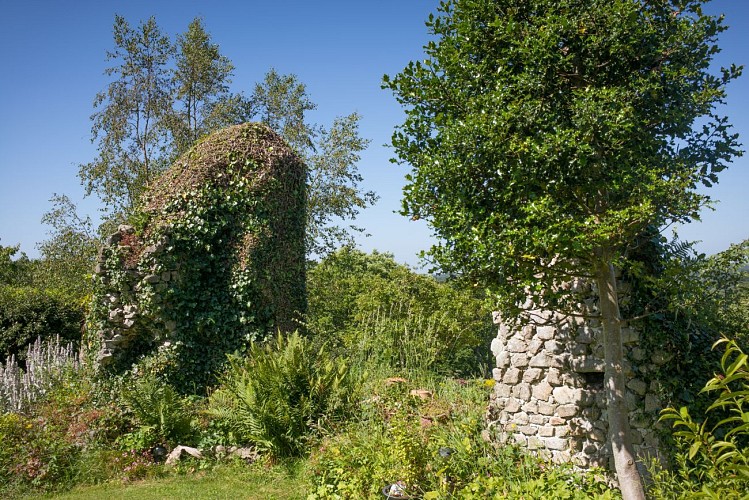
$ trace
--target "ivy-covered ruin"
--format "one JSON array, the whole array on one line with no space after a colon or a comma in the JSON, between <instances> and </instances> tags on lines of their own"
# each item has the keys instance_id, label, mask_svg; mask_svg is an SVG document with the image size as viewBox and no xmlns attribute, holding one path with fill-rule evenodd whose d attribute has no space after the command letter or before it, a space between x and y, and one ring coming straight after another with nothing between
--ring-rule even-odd
<instances>
[{"instance_id":1,"label":"ivy-covered ruin","mask_svg":"<svg viewBox=\"0 0 749 500\"><path fill-rule=\"evenodd\" d=\"M276 332L296 330L298 314L305 312L305 243L306 169L302 162L278 135L262 124L247 123L220 130L204 139L174 163L149 189L141 206L131 218L131 225L121 225L101 250L95 272L95 289L89 321L89 342L98 344L97 365L119 373L137 364L139 370L155 373L185 392L202 392L212 381L229 353L240 352L252 341Z\"/></svg>"}]
</instances>

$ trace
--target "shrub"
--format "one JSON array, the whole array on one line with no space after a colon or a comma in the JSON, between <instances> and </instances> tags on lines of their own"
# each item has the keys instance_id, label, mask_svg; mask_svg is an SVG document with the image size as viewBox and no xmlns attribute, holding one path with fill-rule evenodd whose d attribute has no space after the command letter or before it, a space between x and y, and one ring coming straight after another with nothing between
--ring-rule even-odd
<instances>
[{"instance_id":1,"label":"shrub","mask_svg":"<svg viewBox=\"0 0 749 500\"><path fill-rule=\"evenodd\" d=\"M43 343L39 337L34 344L29 346L24 357L26 361L26 370L21 369L16 362L15 358L12 354L5 364L0 363L0 413L7 412L27 412L35 402L46 394L62 381L69 371L76 371L79 367L78 356L72 345L62 346L59 336L52 340Z\"/></svg>"},{"instance_id":2,"label":"shrub","mask_svg":"<svg viewBox=\"0 0 749 500\"><path fill-rule=\"evenodd\" d=\"M246 358L232 358L218 390L211 395L209 413L226 422L240 441L254 444L278 457L299 455L305 452L310 439L319 435L351 412L358 393L358 382L351 377L348 365L342 358L333 358L325 346L314 351L310 342L296 333L286 336L279 333L275 341L264 344L253 343Z\"/></svg>"},{"instance_id":3,"label":"shrub","mask_svg":"<svg viewBox=\"0 0 749 500\"><path fill-rule=\"evenodd\" d=\"M172 445L185 444L193 439L192 417L189 404L186 399L182 398L173 387L151 375L146 375L127 380L121 391L121 399L123 406L133 414L136 427L134 431L123 435L119 440L121 445L128 450L142 451L156 444Z\"/></svg>"},{"instance_id":4,"label":"shrub","mask_svg":"<svg viewBox=\"0 0 749 500\"><path fill-rule=\"evenodd\" d=\"M737 498L749 488L749 358L734 341L725 338L715 343L714 347L726 343L725 351L721 359L721 372L707 382L701 392L714 395L713 403L708 407L701 423L693 420L687 407L663 409L661 420L672 420L676 440L679 451L676 455L676 471L672 474L656 468L653 494L658 496L677 493L679 497L697 493L714 498ZM718 411L722 414L718 421L713 417Z\"/></svg>"},{"instance_id":5,"label":"shrub","mask_svg":"<svg viewBox=\"0 0 749 500\"><path fill-rule=\"evenodd\" d=\"M363 406L365 418L350 425L345 432L326 439L312 456L311 461L314 485L309 500L341 498L374 498L382 496L382 489L388 485L399 484L409 496L427 499L450 498L568 498L614 498L617 492L609 491L602 475L595 473L584 475L546 463L514 447L496 448L482 437L488 386L483 380L470 382L448 380L434 388L434 397L423 399L410 394L410 389L419 385L403 382L380 388Z\"/></svg>"},{"instance_id":6,"label":"shrub","mask_svg":"<svg viewBox=\"0 0 749 500\"><path fill-rule=\"evenodd\" d=\"M472 290L459 289L450 283L440 282L431 276L417 274L405 266L397 264L389 254L372 253L368 255L349 248L343 248L312 267L308 273L309 313L307 319L308 329L318 337L330 342L358 364L368 361L372 364L382 364L394 369L428 368L436 372L459 375L475 374L482 369L482 363L489 363L489 343L496 333L492 324L490 311L481 298Z\"/></svg>"},{"instance_id":7,"label":"shrub","mask_svg":"<svg viewBox=\"0 0 749 500\"><path fill-rule=\"evenodd\" d=\"M69 303L55 293L28 287L0 286L0 362L6 362L11 355L23 366L25 362L25 354L28 346L38 338L49 340L59 336L63 341L76 343L80 341L84 313L79 305Z\"/></svg>"}]
</instances>

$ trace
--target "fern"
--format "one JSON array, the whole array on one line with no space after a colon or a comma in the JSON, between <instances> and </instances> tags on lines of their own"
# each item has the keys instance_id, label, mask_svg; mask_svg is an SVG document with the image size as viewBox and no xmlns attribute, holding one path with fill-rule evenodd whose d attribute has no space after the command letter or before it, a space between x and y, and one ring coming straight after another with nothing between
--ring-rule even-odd
<instances>
[{"instance_id":1,"label":"fern","mask_svg":"<svg viewBox=\"0 0 749 500\"><path fill-rule=\"evenodd\" d=\"M274 340L264 345L253 343L246 358L231 358L220 388L211 395L209 413L224 422L242 439L277 456L293 456L303 454L309 441L347 413L358 389L345 361L332 359L324 346L315 353L309 342L296 333L289 336L278 335Z\"/></svg>"}]
</instances>

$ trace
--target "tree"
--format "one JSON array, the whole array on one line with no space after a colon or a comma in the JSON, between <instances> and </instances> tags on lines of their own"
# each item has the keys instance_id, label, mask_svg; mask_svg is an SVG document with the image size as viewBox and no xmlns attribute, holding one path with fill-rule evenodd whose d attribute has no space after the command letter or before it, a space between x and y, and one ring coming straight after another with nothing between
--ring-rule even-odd
<instances>
[{"instance_id":1,"label":"tree","mask_svg":"<svg viewBox=\"0 0 749 500\"><path fill-rule=\"evenodd\" d=\"M740 149L726 119L714 110L724 100L726 84L742 73L735 65L711 74L709 64L717 50L716 36L725 29L722 19L705 15L701 8L706 0L447 0L426 23L435 38L425 46L427 60L409 64L400 74L383 82L406 108L407 119L392 136L397 156L414 167L404 194L403 214L429 220L441 240L429 253L445 271L458 272L493 289L504 318L516 315L526 306L573 313L577 298L561 284L574 278L588 278L598 290L597 315L603 326L609 431L617 473L624 498L644 498L632 451L624 394L620 316L616 269L625 269L633 241L648 228L697 219L709 197L695 190L700 182L709 187Z\"/></svg>"},{"instance_id":2,"label":"tree","mask_svg":"<svg viewBox=\"0 0 749 500\"><path fill-rule=\"evenodd\" d=\"M52 226L51 237L38 246L42 258L37 262L36 281L41 288L59 291L70 300L82 302L91 291L91 281L89 276L93 269L98 244L98 240L90 218L78 216L76 205L65 195L55 195L51 200L54 207L43 215L42 223Z\"/></svg>"},{"instance_id":3,"label":"tree","mask_svg":"<svg viewBox=\"0 0 749 500\"><path fill-rule=\"evenodd\" d=\"M167 36L163 35L153 16L134 30L123 17L117 15L113 30L115 50L107 53L107 60L117 63L105 71L106 75L115 77L106 90L96 95L93 107L101 109L92 115L92 142L97 142L98 155L95 160L79 166L79 175L88 195L94 192L100 197L112 214L129 212L136 204L141 193L168 164L167 150L169 135L168 119L172 108L172 83L168 64L173 53L173 47Z\"/></svg>"},{"instance_id":4,"label":"tree","mask_svg":"<svg viewBox=\"0 0 749 500\"><path fill-rule=\"evenodd\" d=\"M353 243L352 232L362 232L363 229L352 224L343 227L340 222L355 219L360 210L375 203L377 199L375 192L362 190L359 185L363 180L356 167L362 153L370 142L359 135L359 124L361 117L356 113L336 118L329 129L316 124L309 124L305 119L305 113L317 109L307 92L306 87L295 75L281 75L272 69L266 74L262 83L257 84L251 100L254 110L262 121L281 135L304 160L308 168L308 202L307 247L310 254L324 255L339 246Z\"/></svg>"},{"instance_id":5,"label":"tree","mask_svg":"<svg viewBox=\"0 0 749 500\"><path fill-rule=\"evenodd\" d=\"M228 58L220 54L218 45L212 43L210 36L206 31L200 18L196 18L189 24L187 32L177 37L176 68L173 77L175 92L175 104L179 104L179 109L175 109L172 130L175 151L177 155L183 153L193 145L199 138L225 126L244 122L250 113L249 104L241 95L233 95L228 91L234 66Z\"/></svg>"}]
</instances>

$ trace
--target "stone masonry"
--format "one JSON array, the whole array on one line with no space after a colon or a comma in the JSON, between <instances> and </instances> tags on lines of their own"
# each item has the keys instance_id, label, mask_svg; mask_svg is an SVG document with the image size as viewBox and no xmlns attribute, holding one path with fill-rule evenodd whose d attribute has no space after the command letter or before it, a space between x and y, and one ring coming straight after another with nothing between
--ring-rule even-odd
<instances>
[{"instance_id":1,"label":"stone masonry","mask_svg":"<svg viewBox=\"0 0 749 500\"><path fill-rule=\"evenodd\" d=\"M494 319L499 328L498 336L492 341L491 348L496 360L493 376L496 382L489 410L490 427L500 442L513 442L534 451L555 462L570 462L583 467L599 466L613 469L610 446L607 442L607 415L604 382L603 344L600 325L594 320L559 318L555 314L535 311L534 315L546 319L539 324L513 328L504 323L496 312ZM635 452L641 464L659 456L659 441L657 430L663 427L657 421L663 396L660 385L649 375L659 366L667 362L669 357L663 352L646 352L638 347L638 333L634 328L623 328L623 342L625 349L625 375L628 381L626 397Z\"/></svg>"}]
</instances>

